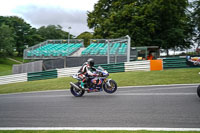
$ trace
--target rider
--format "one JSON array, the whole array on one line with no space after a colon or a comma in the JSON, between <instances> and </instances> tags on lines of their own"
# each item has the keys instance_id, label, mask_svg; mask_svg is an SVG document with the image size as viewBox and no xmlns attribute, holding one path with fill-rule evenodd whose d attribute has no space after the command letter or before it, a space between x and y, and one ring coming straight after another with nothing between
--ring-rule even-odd
<instances>
[{"instance_id":1,"label":"rider","mask_svg":"<svg viewBox=\"0 0 200 133\"><path fill-rule=\"evenodd\" d=\"M78 72L79 74L78 73L79 79L80 77L82 81L81 82L81 87L84 88L86 88L83 86L87 85L89 75L90 76L95 76L97 75L92 72L97 70L94 68L94 59L93 58L89 58L87 61L87 62L84 63L81 68Z\"/></svg>"}]
</instances>

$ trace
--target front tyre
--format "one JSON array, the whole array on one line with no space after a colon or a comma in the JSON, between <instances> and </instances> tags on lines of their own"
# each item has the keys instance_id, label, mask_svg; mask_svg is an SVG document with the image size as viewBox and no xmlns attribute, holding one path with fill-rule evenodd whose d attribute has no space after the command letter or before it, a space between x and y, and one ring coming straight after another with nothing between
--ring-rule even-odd
<instances>
[{"instance_id":1,"label":"front tyre","mask_svg":"<svg viewBox=\"0 0 200 133\"><path fill-rule=\"evenodd\" d=\"M200 84L197 89L197 94L200 98Z\"/></svg>"},{"instance_id":2,"label":"front tyre","mask_svg":"<svg viewBox=\"0 0 200 133\"><path fill-rule=\"evenodd\" d=\"M114 80L110 80L108 81L110 85L110 87L106 82L103 87L105 92L110 93L110 94L115 92L117 89L117 84Z\"/></svg>"},{"instance_id":3,"label":"front tyre","mask_svg":"<svg viewBox=\"0 0 200 133\"><path fill-rule=\"evenodd\" d=\"M85 90L83 89L76 89L75 87L71 86L70 90L72 94L76 97L80 97L84 95L83 94L85 93ZM74 85L80 86L80 82L77 82L73 84L76 84Z\"/></svg>"}]
</instances>

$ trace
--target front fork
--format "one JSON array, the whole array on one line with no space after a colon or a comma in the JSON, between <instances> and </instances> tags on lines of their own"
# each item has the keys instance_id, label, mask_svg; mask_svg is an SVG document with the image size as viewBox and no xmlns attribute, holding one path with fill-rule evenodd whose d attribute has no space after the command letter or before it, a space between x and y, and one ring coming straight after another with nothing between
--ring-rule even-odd
<instances>
[{"instance_id":1,"label":"front fork","mask_svg":"<svg viewBox=\"0 0 200 133\"><path fill-rule=\"evenodd\" d=\"M103 81L109 86L107 87L111 87L110 83L111 82L109 81L113 79L106 79Z\"/></svg>"}]
</instances>

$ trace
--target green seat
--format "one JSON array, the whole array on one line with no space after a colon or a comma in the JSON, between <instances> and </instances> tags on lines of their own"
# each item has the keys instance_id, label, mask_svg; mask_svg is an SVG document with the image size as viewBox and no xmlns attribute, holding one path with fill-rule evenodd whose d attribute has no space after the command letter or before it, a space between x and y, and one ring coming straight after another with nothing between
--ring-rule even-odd
<instances>
[{"instance_id":1,"label":"green seat","mask_svg":"<svg viewBox=\"0 0 200 133\"><path fill-rule=\"evenodd\" d=\"M51 43L44 45L33 50L31 50L27 52L27 56L30 56L28 57L33 56L68 56L75 52L76 51L81 47L82 47L82 44L79 43L75 44L72 43L70 44L65 43L61 44L54 44Z\"/></svg>"}]
</instances>

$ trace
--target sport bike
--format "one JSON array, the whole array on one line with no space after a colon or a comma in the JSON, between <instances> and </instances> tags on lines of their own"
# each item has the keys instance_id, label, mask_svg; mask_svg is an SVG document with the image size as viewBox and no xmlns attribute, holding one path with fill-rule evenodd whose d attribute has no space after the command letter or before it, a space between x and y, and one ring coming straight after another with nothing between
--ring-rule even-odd
<instances>
[{"instance_id":1,"label":"sport bike","mask_svg":"<svg viewBox=\"0 0 200 133\"><path fill-rule=\"evenodd\" d=\"M94 74L98 76L89 77L87 81L87 87L82 88L81 85L81 80L78 75L79 74L76 74L72 76L73 78L78 80L78 82L74 83L70 82L71 87L70 88L71 93L76 97L80 97L84 95L85 91L89 93L94 92L100 92L104 90L105 92L110 93L110 94L115 92L117 89L117 84L114 80L110 79L107 79L107 78L109 75L109 73L104 69L100 66L99 66L94 73Z\"/></svg>"},{"instance_id":2,"label":"sport bike","mask_svg":"<svg viewBox=\"0 0 200 133\"><path fill-rule=\"evenodd\" d=\"M197 89L197 94L199 98L200 96L200 84Z\"/></svg>"},{"instance_id":3,"label":"sport bike","mask_svg":"<svg viewBox=\"0 0 200 133\"><path fill-rule=\"evenodd\" d=\"M200 84L197 89L197 94L200 98ZM200 72L199 73L200 75Z\"/></svg>"}]
</instances>

